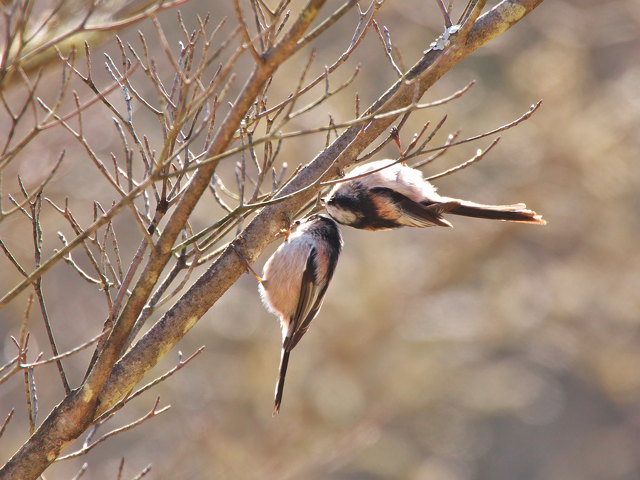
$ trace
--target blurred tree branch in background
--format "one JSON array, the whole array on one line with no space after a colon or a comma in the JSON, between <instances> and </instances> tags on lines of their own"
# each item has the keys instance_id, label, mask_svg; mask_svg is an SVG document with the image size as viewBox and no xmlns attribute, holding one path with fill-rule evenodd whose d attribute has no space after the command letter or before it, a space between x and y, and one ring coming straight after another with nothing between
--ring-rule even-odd
<instances>
[{"instance_id":1,"label":"blurred tree branch in background","mask_svg":"<svg viewBox=\"0 0 640 480\"><path fill-rule=\"evenodd\" d=\"M20 81L16 74L23 75L32 73L57 63L58 52L65 54L83 47L84 42L95 45L113 38L114 32L156 15L162 11L177 7L189 0L160 1L154 0L140 0L133 2L123 2L118 0L82 2L78 1L16 0L4 2L3 9L3 18L5 26L5 33L0 62L0 88L4 91L7 87Z\"/></svg>"},{"instance_id":2,"label":"blurred tree branch in background","mask_svg":"<svg viewBox=\"0 0 640 480\"><path fill-rule=\"evenodd\" d=\"M0 187L4 187L2 173L15 183L14 193L0 192L0 222L16 218L30 225L34 258L33 269L28 268L12 253L18 247L0 239L4 256L23 279L0 299L2 307L25 298L22 294L32 288L15 343L16 357L0 368L2 383L22 371L31 436L0 471L4 478L35 479L54 461L84 454L111 436L138 425L166 410L157 403L143 418L91 440L96 430L127 403L188 363L195 356L182 360L169 372L132 395L134 387L244 273L245 265L228 245L232 241L252 263L272 241L284 223L314 208L316 195L345 169L365 158L359 156L394 124L401 128L411 112L431 106L417 103L426 91L458 62L524 17L543 0L505 0L482 15L486 1L470 1L456 24L448 27L407 71L388 31L373 23L384 2L374 2L359 15L351 42L339 58L321 74L308 79L316 54L309 51L296 80L274 77L280 67L326 32L358 4L350 0L322 18L323 0L312 0L289 11L287 0L270 9L262 1L234 2L235 22L201 17L191 29L180 15L175 25L182 34L178 52L155 14L185 2L143 2L107 15L114 5L95 2L85 5L60 1L36 13L35 2L17 0L3 6L6 30L0 66L0 94L7 119L0 154ZM357 97L355 118L343 123L318 124L301 131L287 130L291 122L357 81L357 68L347 81L332 86L332 75L349 57L373 26L380 36L384 54L400 77L394 84L379 87L379 98L361 114ZM28 159L34 140L51 131L68 137L114 195L108 206L94 199L88 224L69 201L51 198L44 191L66 162L65 148L32 187L10 168ZM65 352L59 352L54 334L55 321L48 312L44 285L47 272L63 263L104 296L104 310L96 309L95 318L104 318L102 333ZM141 32L136 46L116 38L117 58L105 54L108 83L97 81L95 62L88 44L113 38L114 31L149 18L156 32L153 41ZM61 401L38 426L38 400L33 370L46 363L56 363L64 393ZM311 161L289 170L279 157L285 139L315 133L327 134L327 147ZM51 358L29 361L29 319L37 304L51 347ZM94 146L99 140L87 125L100 115L111 116L119 151L105 154ZM62 360L95 344L85 377L75 382L64 370ZM217 220L199 232L190 222L194 209L204 195L222 212ZM453 139L436 147L426 146L443 122L439 123L419 146L417 141L429 128L427 124L406 151L438 155L459 143ZM63 219L68 233L57 232L59 245L52 250L42 218L43 208ZM138 244L127 252L116 231L121 217L137 230ZM45 68L61 73L56 94L41 95ZM176 301L142 337L131 345L147 319L169 301ZM289 96L274 102L267 94L275 81L285 81ZM242 62L252 65L235 98L230 98ZM235 180L224 180L217 168L234 157ZM88 430L88 436L77 452L61 457L62 452ZM305 106L296 107L306 93L321 90L325 91ZM193 272L206 263L211 266L191 285ZM136 120L141 116L150 117L152 128ZM77 53L79 46L86 53L82 61ZM449 14L440 1L447 26ZM159 57L152 46L158 45L164 56Z\"/></svg>"}]
</instances>

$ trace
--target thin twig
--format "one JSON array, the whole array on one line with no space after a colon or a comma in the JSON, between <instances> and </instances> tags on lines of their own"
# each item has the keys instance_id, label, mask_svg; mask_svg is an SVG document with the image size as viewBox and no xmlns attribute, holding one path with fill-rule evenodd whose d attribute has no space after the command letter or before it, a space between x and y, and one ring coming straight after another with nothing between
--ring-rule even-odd
<instances>
[{"instance_id":1,"label":"thin twig","mask_svg":"<svg viewBox=\"0 0 640 480\"><path fill-rule=\"evenodd\" d=\"M1 438L14 413L15 409L13 408L12 408L0 427L0 438Z\"/></svg>"},{"instance_id":2,"label":"thin twig","mask_svg":"<svg viewBox=\"0 0 640 480\"><path fill-rule=\"evenodd\" d=\"M137 475L132 478L131 480L140 480L148 474L151 470L152 466L150 465L148 465Z\"/></svg>"},{"instance_id":3,"label":"thin twig","mask_svg":"<svg viewBox=\"0 0 640 480\"><path fill-rule=\"evenodd\" d=\"M158 406L160 401L160 397L157 397L156 401L152 409L146 414L137 420L121 427L113 430L103 435L99 439L92 443L83 447L75 452L57 458L54 462L58 462L81 456L86 454L98 445L109 438L125 431L130 430L150 419L167 411L172 406L168 405L158 410Z\"/></svg>"},{"instance_id":4,"label":"thin twig","mask_svg":"<svg viewBox=\"0 0 640 480\"><path fill-rule=\"evenodd\" d=\"M80 480L81 478L88 469L89 464L88 463L84 463L81 467L77 474L71 479L74 480Z\"/></svg>"},{"instance_id":5,"label":"thin twig","mask_svg":"<svg viewBox=\"0 0 640 480\"><path fill-rule=\"evenodd\" d=\"M444 155L448 151L448 147L457 139L461 132L462 131L458 130L448 136L444 144L445 148L436 152L430 156L423 160L411 166L414 168L421 168L433 162L438 158ZM411 158L417 156L422 155L422 151L418 149L408 157Z\"/></svg>"},{"instance_id":6,"label":"thin twig","mask_svg":"<svg viewBox=\"0 0 640 480\"><path fill-rule=\"evenodd\" d=\"M48 364L70 356L81 351L90 346L97 341L107 334L109 332L103 332L91 339L75 347L74 348L56 356L48 359L35 362L32 363L20 364L20 368L33 368Z\"/></svg>"},{"instance_id":7,"label":"thin twig","mask_svg":"<svg viewBox=\"0 0 640 480\"><path fill-rule=\"evenodd\" d=\"M161 382L165 380L184 367L203 351L205 347L201 346L191 355L183 361L181 352L179 352L178 359L178 364L161 376L155 379L115 404L111 408L95 419L93 423L98 423L103 421L107 418L111 416L132 400Z\"/></svg>"},{"instance_id":8,"label":"thin twig","mask_svg":"<svg viewBox=\"0 0 640 480\"><path fill-rule=\"evenodd\" d=\"M391 43L390 34L387 28L383 26L384 32L384 36L377 23L374 19L373 26L383 46L385 54L394 71L395 71L399 78L403 77L403 73L400 69L395 62L393 58L393 47Z\"/></svg>"},{"instance_id":9,"label":"thin twig","mask_svg":"<svg viewBox=\"0 0 640 480\"><path fill-rule=\"evenodd\" d=\"M264 60L260 54L256 51L255 46L249 34L247 24L239 4L239 0L233 0L234 5L234 9L236 13L241 30L242 35L244 41L248 47L250 52L254 59L258 63L262 63Z\"/></svg>"},{"instance_id":10,"label":"thin twig","mask_svg":"<svg viewBox=\"0 0 640 480\"><path fill-rule=\"evenodd\" d=\"M24 269L18 262L5 245L3 241L0 238L0 247L11 262L22 275L26 277L28 276L28 274Z\"/></svg>"},{"instance_id":11,"label":"thin twig","mask_svg":"<svg viewBox=\"0 0 640 480\"><path fill-rule=\"evenodd\" d=\"M448 28L447 29L452 26L452 23L450 18L449 13L442 0L436 0L436 2L438 6L442 12L444 18L445 28Z\"/></svg>"},{"instance_id":12,"label":"thin twig","mask_svg":"<svg viewBox=\"0 0 640 480\"><path fill-rule=\"evenodd\" d=\"M477 150L476 155L470 159L458 165L443 172L430 176L425 180L431 181L449 175L465 168L481 160L499 141L501 137L496 137L494 140L484 151L480 149Z\"/></svg>"}]
</instances>

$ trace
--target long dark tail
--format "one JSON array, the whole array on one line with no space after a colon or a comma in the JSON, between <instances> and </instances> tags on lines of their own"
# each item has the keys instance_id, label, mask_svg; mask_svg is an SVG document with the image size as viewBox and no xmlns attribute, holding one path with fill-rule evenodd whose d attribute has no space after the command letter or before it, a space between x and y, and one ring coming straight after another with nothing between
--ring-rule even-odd
<instances>
[{"instance_id":1,"label":"long dark tail","mask_svg":"<svg viewBox=\"0 0 640 480\"><path fill-rule=\"evenodd\" d=\"M276 386L275 395L273 416L278 415L282 401L285 379L288 363L289 361L290 351L283 349L282 351L279 372L279 376L278 381Z\"/></svg>"},{"instance_id":2,"label":"long dark tail","mask_svg":"<svg viewBox=\"0 0 640 480\"><path fill-rule=\"evenodd\" d=\"M499 220L544 225L547 223L542 217L534 211L527 209L525 204L501 205L487 205L466 201L460 201L460 206L450 210L449 213L465 216Z\"/></svg>"}]
</instances>

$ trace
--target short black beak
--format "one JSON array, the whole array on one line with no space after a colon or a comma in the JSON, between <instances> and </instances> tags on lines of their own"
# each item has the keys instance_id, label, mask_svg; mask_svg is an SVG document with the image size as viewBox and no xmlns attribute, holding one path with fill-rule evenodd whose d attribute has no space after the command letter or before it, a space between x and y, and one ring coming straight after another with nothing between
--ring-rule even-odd
<instances>
[{"instance_id":1,"label":"short black beak","mask_svg":"<svg viewBox=\"0 0 640 480\"><path fill-rule=\"evenodd\" d=\"M324 207L326 204L326 199L323 197L320 198L320 202Z\"/></svg>"}]
</instances>

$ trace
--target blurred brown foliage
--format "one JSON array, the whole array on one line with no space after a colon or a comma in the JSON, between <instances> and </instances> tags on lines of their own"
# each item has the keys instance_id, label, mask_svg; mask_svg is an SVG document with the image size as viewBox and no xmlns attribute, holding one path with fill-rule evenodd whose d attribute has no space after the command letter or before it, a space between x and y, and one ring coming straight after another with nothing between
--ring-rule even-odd
<instances>
[{"instance_id":1,"label":"blurred brown foliage","mask_svg":"<svg viewBox=\"0 0 640 480\"><path fill-rule=\"evenodd\" d=\"M414 114L400 136L405 144L425 121L448 115L444 130L473 136L512 120L541 98L543 106L530 120L504 134L500 144L478 165L436 182L444 194L487 203L525 202L550 222L543 228L454 217L455 229L414 229L377 233L343 229L345 249L319 318L293 355L281 416L271 419L271 401L281 341L276 321L261 307L253 277L247 275L233 287L181 343L185 355L206 344L204 354L155 391L172 411L107 442L87 456L51 466L46 478L71 478L85 461L90 464L84 479L116 478L120 456L126 456L126 477L153 463L151 478L371 479L452 480L486 479L627 480L640 478L640 256L636 252L640 229L640 167L640 10L636 1L559 0L542 4L526 20L470 57L438 83L424 100L436 100L477 79L472 90L456 102ZM71 270L60 263L45 287L63 351L95 335L104 317L93 309L100 293L83 284ZM410 65L440 32L442 19L433 2L386 2L379 17ZM356 86L336 96L314 114L351 119L355 90L367 106L395 76L371 33L356 54L363 70ZM53 179L48 194L82 207L97 199L109 203L112 193L93 184L87 163L69 147L62 174ZM68 139L51 135L17 171L28 185L37 185ZM317 46L318 65L330 64L350 40L355 13ZM321 135L286 142L283 156L291 166L308 160L324 147L325 138ZM16 353L8 337L19 327L24 302L0 310L3 363ZM24 440L25 411L19 407L0 444L1 458L8 458ZM40 404L48 405L62 393L54 365L36 371ZM17 239L30 237L23 224L10 219L0 226L0 237L12 240L22 263L32 262L30 244L21 251ZM195 0L180 8L185 20L210 9L216 18L232 14L226 2L211 3ZM480 145L474 144L452 150L428 171L433 174L468 158ZM21 383L0 390L0 418L25 399ZM121 423L136 419L153 407L154 394L130 404L122 413ZM6 260L1 258L0 290L7 291L20 279ZM43 326L32 322L32 352L48 349ZM65 365L74 379L82 377L90 352ZM211 223L213 206L200 204L194 221L201 229ZM305 55L299 55L277 74L297 76ZM111 130L104 132L102 150L107 153L118 143ZM43 217L43 229L60 230L60 217ZM169 355L151 375L171 369L177 356ZM96 118L84 129L103 129L106 118ZM125 221L114 227L122 234L136 225ZM175 20L175 12L159 16L165 26ZM136 32L123 31L122 37L133 41ZM396 156L391 145L385 155Z\"/></svg>"}]
</instances>

